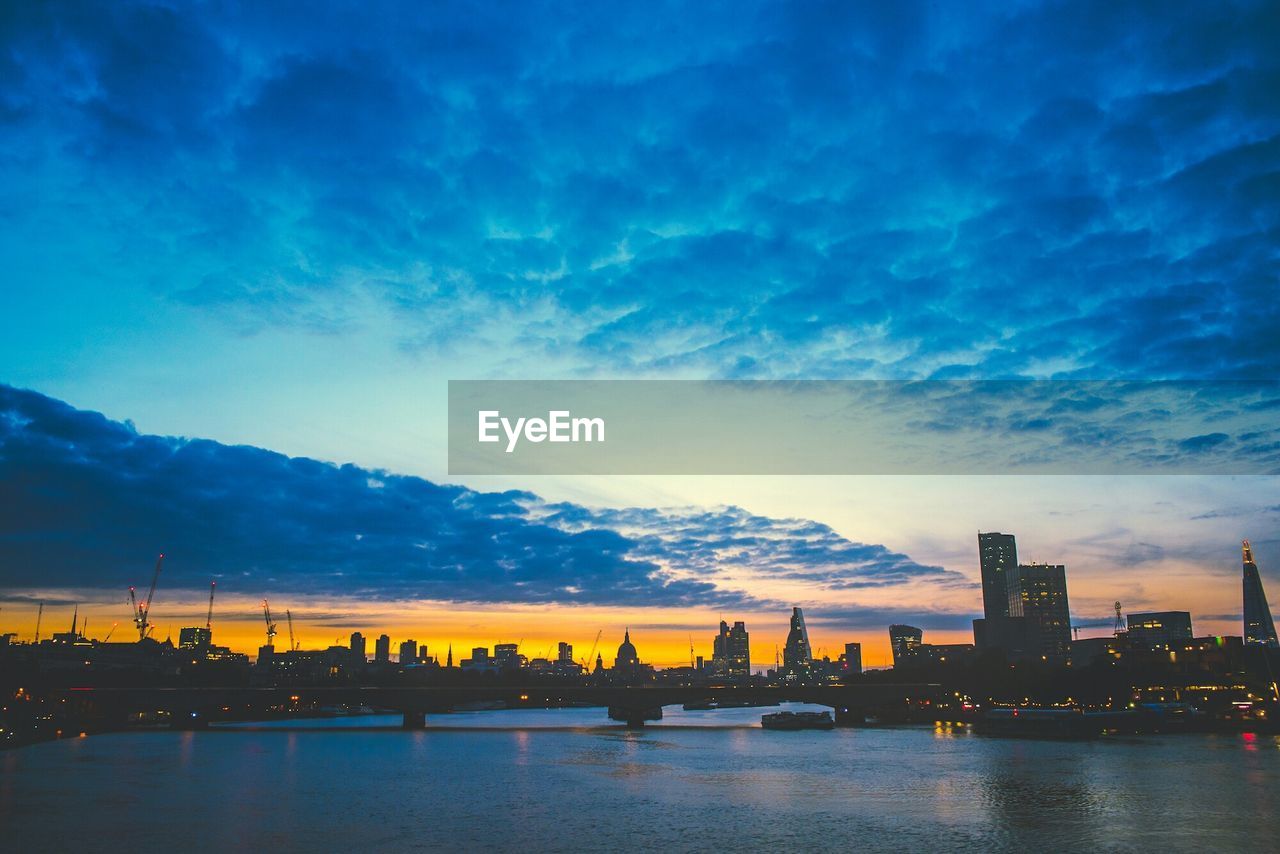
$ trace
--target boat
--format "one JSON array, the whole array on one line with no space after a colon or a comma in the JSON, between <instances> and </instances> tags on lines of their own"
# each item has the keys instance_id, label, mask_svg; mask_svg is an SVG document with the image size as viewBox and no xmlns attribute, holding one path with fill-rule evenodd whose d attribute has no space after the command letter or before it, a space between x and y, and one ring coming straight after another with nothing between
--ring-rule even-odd
<instances>
[{"instance_id":1,"label":"boat","mask_svg":"<svg viewBox=\"0 0 1280 854\"><path fill-rule=\"evenodd\" d=\"M980 734L1013 737L1069 739L1087 739L1099 736L1102 728L1099 723L1087 716L1079 709L1019 708L992 708L974 722L974 731Z\"/></svg>"},{"instance_id":2,"label":"boat","mask_svg":"<svg viewBox=\"0 0 1280 854\"><path fill-rule=\"evenodd\" d=\"M761 716L761 726L766 729L782 730L829 729L834 728L834 721L830 712L796 712L784 711Z\"/></svg>"}]
</instances>

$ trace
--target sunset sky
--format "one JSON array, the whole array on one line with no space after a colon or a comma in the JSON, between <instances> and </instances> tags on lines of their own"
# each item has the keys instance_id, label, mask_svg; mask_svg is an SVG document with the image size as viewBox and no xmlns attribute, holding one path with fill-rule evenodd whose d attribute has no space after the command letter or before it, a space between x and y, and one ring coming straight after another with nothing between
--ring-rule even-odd
<instances>
[{"instance_id":1,"label":"sunset sky","mask_svg":"<svg viewBox=\"0 0 1280 854\"><path fill-rule=\"evenodd\" d=\"M1280 595L1280 486L1274 476L633 476L449 477L445 453L448 379L1272 379L1280 376L1280 11L1274 3L1050 4L699 4L578 7L571 20L555 4L383 6L370 15L317 7L283 22L272 8L121 4L6 4L0 21L0 629L29 637L44 600L44 633L67 628L77 602L93 636L128 637L127 586L146 587L157 552L169 555L152 615L160 636L203 621L209 580L218 579L215 640L251 652L263 641L260 600L291 611L304 647L324 646L357 630L455 650L517 640L531 657L565 639L586 656L598 631L607 663L629 625L642 659L664 666L707 655L718 619L747 620L755 664L771 667L792 604L805 607L814 647L835 657L846 641L862 641L867 666L886 664L888 623L922 625L926 641L963 642L980 611L976 532L1015 532L1021 558L1067 564L1072 615L1083 636L1110 633L1114 600L1127 610L1190 609L1198 633L1240 634L1240 539L1250 538L1273 601Z\"/></svg>"}]
</instances>

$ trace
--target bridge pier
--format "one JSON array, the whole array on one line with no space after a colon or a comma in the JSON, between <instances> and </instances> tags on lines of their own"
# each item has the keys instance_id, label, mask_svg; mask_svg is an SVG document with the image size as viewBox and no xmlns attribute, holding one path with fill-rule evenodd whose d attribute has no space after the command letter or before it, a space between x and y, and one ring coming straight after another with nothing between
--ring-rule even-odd
<instances>
[{"instance_id":1,"label":"bridge pier","mask_svg":"<svg viewBox=\"0 0 1280 854\"><path fill-rule=\"evenodd\" d=\"M834 709L834 722L837 727L862 727L866 725L866 714L865 709L859 707L839 706Z\"/></svg>"},{"instance_id":2,"label":"bridge pier","mask_svg":"<svg viewBox=\"0 0 1280 854\"><path fill-rule=\"evenodd\" d=\"M426 726L426 712L419 710L405 710L403 713L402 728L406 730L423 730Z\"/></svg>"},{"instance_id":3,"label":"bridge pier","mask_svg":"<svg viewBox=\"0 0 1280 854\"><path fill-rule=\"evenodd\" d=\"M647 720L661 720L663 716L662 706L644 707L633 707L609 706L608 711L608 717L613 720L624 722L628 729L643 729Z\"/></svg>"}]
</instances>

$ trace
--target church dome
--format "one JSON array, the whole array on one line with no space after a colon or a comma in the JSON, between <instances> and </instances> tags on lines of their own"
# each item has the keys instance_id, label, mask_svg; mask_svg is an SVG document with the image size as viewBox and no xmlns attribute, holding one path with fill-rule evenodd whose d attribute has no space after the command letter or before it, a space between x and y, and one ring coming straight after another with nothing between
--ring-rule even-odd
<instances>
[{"instance_id":1,"label":"church dome","mask_svg":"<svg viewBox=\"0 0 1280 854\"><path fill-rule=\"evenodd\" d=\"M630 641L628 628L625 634L623 643L618 648L615 665L629 665L638 663L638 655L635 647Z\"/></svg>"}]
</instances>

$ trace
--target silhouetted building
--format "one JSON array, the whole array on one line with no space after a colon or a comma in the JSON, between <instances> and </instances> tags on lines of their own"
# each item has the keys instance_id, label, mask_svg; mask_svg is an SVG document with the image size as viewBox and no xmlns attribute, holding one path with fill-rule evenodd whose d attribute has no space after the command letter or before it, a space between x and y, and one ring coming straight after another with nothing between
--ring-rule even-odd
<instances>
[{"instance_id":1,"label":"silhouetted building","mask_svg":"<svg viewBox=\"0 0 1280 854\"><path fill-rule=\"evenodd\" d=\"M572 645L566 642L558 642L557 662L561 664L570 664L574 663L573 658L573 649Z\"/></svg>"},{"instance_id":2,"label":"silhouetted building","mask_svg":"<svg viewBox=\"0 0 1280 854\"><path fill-rule=\"evenodd\" d=\"M743 621L736 621L731 629L723 619L720 623L719 634L713 639L713 671L717 676L737 677L750 675L750 661L749 636Z\"/></svg>"},{"instance_id":3,"label":"silhouetted building","mask_svg":"<svg viewBox=\"0 0 1280 854\"><path fill-rule=\"evenodd\" d=\"M1009 616L1028 618L1028 631L1036 634L1038 653L1043 656L1067 655L1071 640L1071 628L1064 565L1031 564L1019 565L1009 577Z\"/></svg>"},{"instance_id":4,"label":"silhouetted building","mask_svg":"<svg viewBox=\"0 0 1280 854\"><path fill-rule=\"evenodd\" d=\"M845 643L845 650L843 658L843 672L853 674L859 674L863 673L861 647L860 643L855 642Z\"/></svg>"},{"instance_id":5,"label":"silhouetted building","mask_svg":"<svg viewBox=\"0 0 1280 854\"><path fill-rule=\"evenodd\" d=\"M188 627L180 629L178 646L182 649L193 650L206 649L211 645L212 639L211 629L206 627Z\"/></svg>"},{"instance_id":6,"label":"silhouetted building","mask_svg":"<svg viewBox=\"0 0 1280 854\"><path fill-rule=\"evenodd\" d=\"M889 627L889 634L894 665L895 667L913 660L917 651L922 644L923 630L912 626L895 624Z\"/></svg>"},{"instance_id":7,"label":"silhouetted building","mask_svg":"<svg viewBox=\"0 0 1280 854\"><path fill-rule=\"evenodd\" d=\"M626 672L636 670L640 664L636 647L630 642L629 628L625 631L623 643L618 648L613 670Z\"/></svg>"},{"instance_id":8,"label":"silhouetted building","mask_svg":"<svg viewBox=\"0 0 1280 854\"><path fill-rule=\"evenodd\" d=\"M1041 655L1039 634L1035 627L1027 618L1004 616L973 620L974 642L978 651L997 650L1004 652L1007 658L1014 660L1032 656L1037 658Z\"/></svg>"},{"instance_id":9,"label":"silhouetted building","mask_svg":"<svg viewBox=\"0 0 1280 854\"><path fill-rule=\"evenodd\" d=\"M389 663L390 657L390 650L391 640L388 635L382 634L375 640L375 662L381 664L385 664Z\"/></svg>"},{"instance_id":10,"label":"silhouetted building","mask_svg":"<svg viewBox=\"0 0 1280 854\"><path fill-rule=\"evenodd\" d=\"M1162 612L1132 613L1127 616L1127 639L1130 646L1165 650L1176 649L1178 644L1193 637L1191 616L1189 612L1177 611Z\"/></svg>"},{"instance_id":11,"label":"silhouetted building","mask_svg":"<svg viewBox=\"0 0 1280 854\"><path fill-rule=\"evenodd\" d=\"M783 652L783 673L792 678L807 678L812 672L813 656L801 607L794 607L790 622L790 628Z\"/></svg>"},{"instance_id":12,"label":"silhouetted building","mask_svg":"<svg viewBox=\"0 0 1280 854\"><path fill-rule=\"evenodd\" d=\"M518 652L519 645L512 643L496 644L494 648L493 661L495 666L502 668L510 668L520 666L522 662Z\"/></svg>"},{"instance_id":13,"label":"silhouetted building","mask_svg":"<svg viewBox=\"0 0 1280 854\"><path fill-rule=\"evenodd\" d=\"M411 638L402 642L399 647L399 664L406 665L416 663L417 659L417 642Z\"/></svg>"},{"instance_id":14,"label":"silhouetted building","mask_svg":"<svg viewBox=\"0 0 1280 854\"><path fill-rule=\"evenodd\" d=\"M366 650L366 640L362 633L357 631L352 633L350 637L350 650L353 658L358 663L363 663L367 661Z\"/></svg>"},{"instance_id":15,"label":"silhouetted building","mask_svg":"<svg viewBox=\"0 0 1280 854\"><path fill-rule=\"evenodd\" d=\"M1018 565L1015 535L996 532L980 533L978 537L984 612L986 620L1010 616L1009 577Z\"/></svg>"},{"instance_id":16,"label":"silhouetted building","mask_svg":"<svg viewBox=\"0 0 1280 854\"><path fill-rule=\"evenodd\" d=\"M1261 580L1258 567L1253 557L1249 541L1245 540L1243 544L1243 599L1244 643L1251 646L1255 645L1271 647L1277 647L1277 634Z\"/></svg>"}]
</instances>

